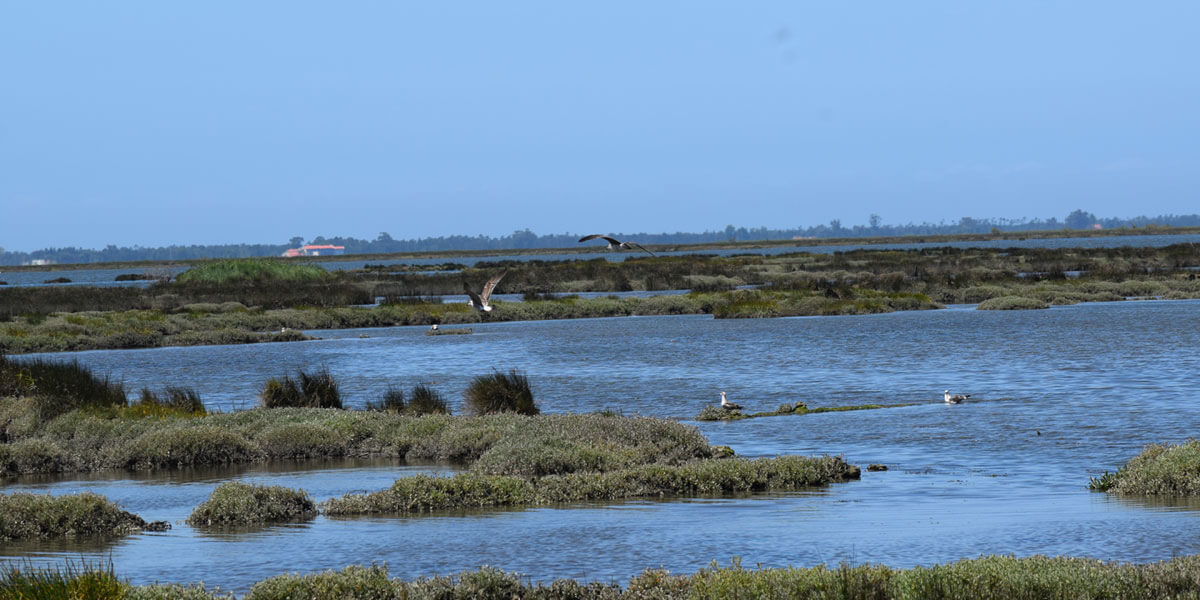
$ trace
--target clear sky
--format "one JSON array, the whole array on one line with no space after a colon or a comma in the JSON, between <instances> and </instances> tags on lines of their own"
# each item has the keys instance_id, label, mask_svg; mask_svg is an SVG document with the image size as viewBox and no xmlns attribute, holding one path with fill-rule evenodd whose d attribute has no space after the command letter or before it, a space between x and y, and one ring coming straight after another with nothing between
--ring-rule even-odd
<instances>
[{"instance_id":1,"label":"clear sky","mask_svg":"<svg viewBox=\"0 0 1200 600\"><path fill-rule=\"evenodd\" d=\"M418 237L458 234L502 235L527 227L538 233L701 231L734 226L804 227L837 219L859 225L876 212L885 224L998 217L1060 217L1079 207L1105 217L1200 212L1200 3L1192 1L816 2L785 1L409 2L204 1L27 2L0 0L0 247L27 251L46 247L258 242L285 243L291 236Z\"/></svg>"}]
</instances>

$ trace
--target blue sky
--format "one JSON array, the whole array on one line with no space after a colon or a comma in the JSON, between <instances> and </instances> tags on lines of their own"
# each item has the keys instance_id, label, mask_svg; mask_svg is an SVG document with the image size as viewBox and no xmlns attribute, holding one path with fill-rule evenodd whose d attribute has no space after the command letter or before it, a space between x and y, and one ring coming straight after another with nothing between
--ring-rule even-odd
<instances>
[{"instance_id":1,"label":"blue sky","mask_svg":"<svg viewBox=\"0 0 1200 600\"><path fill-rule=\"evenodd\" d=\"M1105 217L1199 212L1200 166L1200 3L1190 2L717 2L353 2L0 2L0 247L27 251L44 247L259 242L283 243L292 236L419 237L458 234L502 235L527 227L539 233L702 231L734 226L808 226L839 219L846 225L865 223L872 212L889 224L980 217L1062 217L1079 207Z\"/></svg>"}]
</instances>

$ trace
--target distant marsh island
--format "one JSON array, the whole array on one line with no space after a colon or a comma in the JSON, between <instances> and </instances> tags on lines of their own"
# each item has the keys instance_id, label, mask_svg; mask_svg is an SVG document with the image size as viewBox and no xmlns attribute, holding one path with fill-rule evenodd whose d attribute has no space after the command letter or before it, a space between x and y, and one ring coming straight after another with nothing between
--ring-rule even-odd
<instances>
[{"instance_id":1,"label":"distant marsh island","mask_svg":"<svg viewBox=\"0 0 1200 600\"><path fill-rule=\"evenodd\" d=\"M618 263L601 259L558 261L497 261L454 272L420 273L383 271L375 268L330 272L314 265L271 259L247 259L209 262L181 274L175 281L159 282L145 288L71 286L0 288L0 352L13 353L304 340L303 330L649 315L711 314L716 318L768 318L789 316L846 315L939 308L950 303L977 303L979 309L1033 309L1056 305L1141 298L1187 299L1200 297L1200 244L1180 244L1161 248L971 249L935 248L908 251L858 250L832 254L634 257ZM521 302L494 298L492 312L478 313L462 302L444 302L443 296L461 296L464 283L478 285L502 270L506 273L495 294L522 294ZM630 297L577 297L578 292L689 290L685 293Z\"/></svg>"}]
</instances>

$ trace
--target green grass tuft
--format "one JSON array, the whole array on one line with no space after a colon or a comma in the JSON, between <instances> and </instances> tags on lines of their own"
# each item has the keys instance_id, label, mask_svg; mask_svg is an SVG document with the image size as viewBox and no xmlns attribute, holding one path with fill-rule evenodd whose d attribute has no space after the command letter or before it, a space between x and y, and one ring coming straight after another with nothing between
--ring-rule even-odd
<instances>
[{"instance_id":1,"label":"green grass tuft","mask_svg":"<svg viewBox=\"0 0 1200 600\"><path fill-rule=\"evenodd\" d=\"M507 412L513 412L525 415L535 415L540 412L534 401L531 387L526 376L516 370L512 370L508 373L494 372L489 375L477 376L468 387L464 394L466 405L475 415L486 415Z\"/></svg>"},{"instance_id":2,"label":"green grass tuft","mask_svg":"<svg viewBox=\"0 0 1200 600\"><path fill-rule=\"evenodd\" d=\"M302 370L298 371L296 381L287 375L280 379L272 378L267 381L259 395L264 408L300 407L317 408L342 408L342 403L337 382L327 370L323 369L315 373L309 373Z\"/></svg>"}]
</instances>

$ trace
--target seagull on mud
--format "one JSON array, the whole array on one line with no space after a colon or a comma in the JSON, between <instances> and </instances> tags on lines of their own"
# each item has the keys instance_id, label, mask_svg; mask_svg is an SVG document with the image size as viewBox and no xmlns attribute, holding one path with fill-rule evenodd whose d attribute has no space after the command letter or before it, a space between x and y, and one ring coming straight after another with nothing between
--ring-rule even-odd
<instances>
[{"instance_id":1,"label":"seagull on mud","mask_svg":"<svg viewBox=\"0 0 1200 600\"><path fill-rule=\"evenodd\" d=\"M480 293L475 293L464 280L463 287L465 292L469 297L468 303L472 305L475 309L485 312L491 312L493 309L489 302L491 294L501 280L505 275L507 271L502 272L488 280L484 285Z\"/></svg>"},{"instance_id":2,"label":"seagull on mud","mask_svg":"<svg viewBox=\"0 0 1200 600\"><path fill-rule=\"evenodd\" d=\"M726 392L722 391L720 393L720 404L723 409L730 410L741 410L743 406L728 401L726 396Z\"/></svg>"},{"instance_id":3,"label":"seagull on mud","mask_svg":"<svg viewBox=\"0 0 1200 600\"><path fill-rule=\"evenodd\" d=\"M945 390L944 395L944 399L946 404L961 404L968 398L972 396L969 394L951 394L949 390Z\"/></svg>"},{"instance_id":4,"label":"seagull on mud","mask_svg":"<svg viewBox=\"0 0 1200 600\"><path fill-rule=\"evenodd\" d=\"M637 243L629 241L623 242L611 237L599 234L591 234L583 237L578 240L579 243L599 238L608 242L607 250L618 250L639 249L644 251L652 256L656 256L654 253Z\"/></svg>"}]
</instances>

